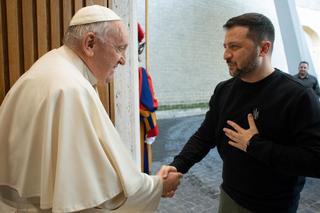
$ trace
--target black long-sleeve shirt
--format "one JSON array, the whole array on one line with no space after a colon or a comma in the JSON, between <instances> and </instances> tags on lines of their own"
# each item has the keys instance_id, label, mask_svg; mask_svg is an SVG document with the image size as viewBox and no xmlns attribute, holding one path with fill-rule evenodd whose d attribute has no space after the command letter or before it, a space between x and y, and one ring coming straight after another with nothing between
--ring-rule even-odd
<instances>
[{"instance_id":1,"label":"black long-sleeve shirt","mask_svg":"<svg viewBox=\"0 0 320 213\"><path fill-rule=\"evenodd\" d=\"M273 73L261 81L253 83L246 83L236 77L221 83L217 86L209 103L209 109L203 122L198 130L189 140L180 153L176 156L171 164L176 167L178 171L185 173L196 163L204 158L211 148L217 147L219 153L223 161L223 180L222 187L224 191L240 205L254 212L295 212L299 200L299 196L305 181L304 176L320 177L320 104L313 92L305 87L291 76L276 69ZM226 127L233 128L227 125L226 120L232 120L245 129L249 127L247 119L248 113L253 113L259 134L253 137L246 153L228 144L228 140L222 129Z\"/></svg>"},{"instance_id":2,"label":"black long-sleeve shirt","mask_svg":"<svg viewBox=\"0 0 320 213\"><path fill-rule=\"evenodd\" d=\"M317 78L315 76L308 74L307 75L305 78L301 78L299 74L297 74L293 76L298 79L304 86L308 88L312 88L318 97L320 97L320 90Z\"/></svg>"}]
</instances>

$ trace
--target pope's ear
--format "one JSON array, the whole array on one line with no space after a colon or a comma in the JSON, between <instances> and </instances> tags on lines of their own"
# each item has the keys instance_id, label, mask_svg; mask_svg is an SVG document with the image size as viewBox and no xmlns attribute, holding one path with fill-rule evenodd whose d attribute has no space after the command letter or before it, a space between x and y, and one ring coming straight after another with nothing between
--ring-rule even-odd
<instances>
[{"instance_id":1,"label":"pope's ear","mask_svg":"<svg viewBox=\"0 0 320 213\"><path fill-rule=\"evenodd\" d=\"M88 57L89 55L89 57L94 55L94 47L96 44L97 39L94 33L90 32L86 34L82 40L82 48L84 52Z\"/></svg>"}]
</instances>

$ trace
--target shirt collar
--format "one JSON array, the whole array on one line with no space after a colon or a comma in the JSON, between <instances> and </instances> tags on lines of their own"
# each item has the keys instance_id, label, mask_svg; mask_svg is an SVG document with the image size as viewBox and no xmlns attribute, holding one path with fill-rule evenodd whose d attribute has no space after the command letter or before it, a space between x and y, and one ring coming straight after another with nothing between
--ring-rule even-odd
<instances>
[{"instance_id":1,"label":"shirt collar","mask_svg":"<svg viewBox=\"0 0 320 213\"><path fill-rule=\"evenodd\" d=\"M299 76L299 72L298 75L299 79L308 79L309 77L309 75L308 72L304 78L301 78L300 74Z\"/></svg>"},{"instance_id":2,"label":"shirt collar","mask_svg":"<svg viewBox=\"0 0 320 213\"><path fill-rule=\"evenodd\" d=\"M97 80L93 74L87 66L81 59L80 57L73 52L70 48L65 45L63 45L63 46L58 49L60 49L65 52L66 52L70 60L72 60L74 64L78 69L80 71L84 78L88 80L91 85L95 88L96 88L97 82Z\"/></svg>"},{"instance_id":3,"label":"shirt collar","mask_svg":"<svg viewBox=\"0 0 320 213\"><path fill-rule=\"evenodd\" d=\"M95 88L97 84L97 79L95 77L85 64L83 62L83 68L80 70L83 76L89 81L91 85Z\"/></svg>"}]
</instances>

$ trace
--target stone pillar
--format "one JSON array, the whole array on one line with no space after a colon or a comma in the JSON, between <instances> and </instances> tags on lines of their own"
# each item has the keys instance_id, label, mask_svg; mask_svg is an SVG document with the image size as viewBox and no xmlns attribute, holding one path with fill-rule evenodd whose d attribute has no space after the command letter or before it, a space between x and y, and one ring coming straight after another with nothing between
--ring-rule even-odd
<instances>
[{"instance_id":1,"label":"stone pillar","mask_svg":"<svg viewBox=\"0 0 320 213\"><path fill-rule=\"evenodd\" d=\"M300 23L296 8L295 0L274 0L275 7L276 9L283 41L286 56L288 65L288 70L290 74L297 74L298 70L298 63L303 60L309 62L309 74L315 75L314 67L310 52L309 51L307 43L304 36L302 27Z\"/></svg>"},{"instance_id":2,"label":"stone pillar","mask_svg":"<svg viewBox=\"0 0 320 213\"><path fill-rule=\"evenodd\" d=\"M129 34L129 44L126 55L126 64L123 66L119 66L116 71L114 76L115 94L115 125L123 141L127 146L132 155L134 161L139 169L141 160L140 151L139 106L138 71L138 56L137 25L137 9L136 0L109 0L111 10L112 9L121 17L128 28Z\"/></svg>"}]
</instances>

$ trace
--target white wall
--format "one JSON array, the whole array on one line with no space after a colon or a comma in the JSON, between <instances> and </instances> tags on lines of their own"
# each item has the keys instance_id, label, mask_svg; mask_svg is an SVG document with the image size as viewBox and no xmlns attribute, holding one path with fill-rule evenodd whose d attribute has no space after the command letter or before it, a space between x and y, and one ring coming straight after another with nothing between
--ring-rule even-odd
<instances>
[{"instance_id":1,"label":"white wall","mask_svg":"<svg viewBox=\"0 0 320 213\"><path fill-rule=\"evenodd\" d=\"M140 169L140 163L141 159L140 154L140 139L139 106L138 81L138 66L137 45L137 41L136 37L137 33L137 4L136 0L111 0L111 7L123 20L128 27L129 33L129 43L128 50L126 54L126 62L125 66L119 66L114 76L115 88L115 125L122 139L127 146L132 155L138 169Z\"/></svg>"},{"instance_id":2,"label":"white wall","mask_svg":"<svg viewBox=\"0 0 320 213\"><path fill-rule=\"evenodd\" d=\"M315 74L316 72L319 77L320 75L320 46L319 42L320 34L320 10L315 10L306 8L298 7L297 6L297 10L300 21L302 26L310 28L315 33L317 38L311 38L307 33L305 34L308 45L308 47L310 50L312 56L313 62L315 69Z\"/></svg>"}]
</instances>

